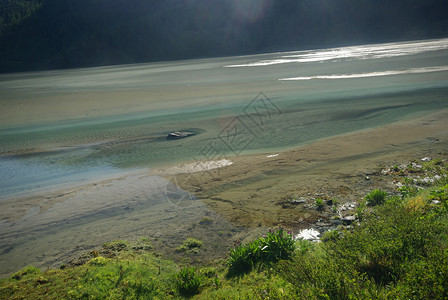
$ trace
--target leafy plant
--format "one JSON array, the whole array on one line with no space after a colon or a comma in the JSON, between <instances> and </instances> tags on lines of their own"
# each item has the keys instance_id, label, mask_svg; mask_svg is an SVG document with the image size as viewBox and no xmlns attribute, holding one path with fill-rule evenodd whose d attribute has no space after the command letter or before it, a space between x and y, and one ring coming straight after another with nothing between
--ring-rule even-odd
<instances>
[{"instance_id":1,"label":"leafy plant","mask_svg":"<svg viewBox=\"0 0 448 300\"><path fill-rule=\"evenodd\" d=\"M365 200L367 201L367 205L369 206L373 206L383 204L385 201L388 194L387 193L387 192L380 189L375 189L373 190L365 196Z\"/></svg>"},{"instance_id":2,"label":"leafy plant","mask_svg":"<svg viewBox=\"0 0 448 300\"><path fill-rule=\"evenodd\" d=\"M292 236L291 232L287 231L283 228L279 228L278 230L271 230L264 236L258 239L259 246L261 250L260 253L260 262L267 265L275 263L282 259L285 260L290 258L295 249L295 242Z\"/></svg>"},{"instance_id":3,"label":"leafy plant","mask_svg":"<svg viewBox=\"0 0 448 300\"><path fill-rule=\"evenodd\" d=\"M270 266L280 260L290 259L296 248L294 240L291 233L282 228L277 229L279 230L271 230L265 235L245 245L237 243L230 253L227 261L228 267L227 277L239 277L249 273L253 270L254 266L258 265L259 269L263 266Z\"/></svg>"},{"instance_id":4,"label":"leafy plant","mask_svg":"<svg viewBox=\"0 0 448 300\"><path fill-rule=\"evenodd\" d=\"M257 260L255 256L257 252L256 249L257 246L252 243L244 246L238 243L231 251L227 260L228 269L227 276L230 278L235 277L239 277L249 273L252 271L254 264Z\"/></svg>"},{"instance_id":5,"label":"leafy plant","mask_svg":"<svg viewBox=\"0 0 448 300\"><path fill-rule=\"evenodd\" d=\"M315 204L318 210L323 210L324 206L324 202L323 199L319 198L318 198L316 199L315 200Z\"/></svg>"},{"instance_id":6,"label":"leafy plant","mask_svg":"<svg viewBox=\"0 0 448 300\"><path fill-rule=\"evenodd\" d=\"M176 280L175 282L177 290L181 296L191 296L195 295L199 293L199 289L201 285L201 278L197 273L197 269L194 267L183 267L176 276Z\"/></svg>"}]
</instances>

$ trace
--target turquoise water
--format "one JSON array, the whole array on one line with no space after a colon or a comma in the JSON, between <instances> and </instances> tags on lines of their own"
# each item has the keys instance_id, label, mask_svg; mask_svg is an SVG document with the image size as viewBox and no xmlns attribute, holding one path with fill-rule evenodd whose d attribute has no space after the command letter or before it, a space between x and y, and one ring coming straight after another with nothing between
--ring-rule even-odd
<instances>
[{"instance_id":1,"label":"turquoise water","mask_svg":"<svg viewBox=\"0 0 448 300\"><path fill-rule=\"evenodd\" d=\"M314 140L377 126L448 108L448 39L398 43L236 57L83 69L0 75L0 103L3 108L0 117L0 199L23 193L30 193L60 184L78 184L106 174L113 174L136 168L144 168L200 159L213 159L256 152L281 150L307 143ZM172 131L192 131L195 136L180 140L167 140L166 135ZM50 112L45 119L33 118L33 108L40 106L49 105Z\"/></svg>"}]
</instances>

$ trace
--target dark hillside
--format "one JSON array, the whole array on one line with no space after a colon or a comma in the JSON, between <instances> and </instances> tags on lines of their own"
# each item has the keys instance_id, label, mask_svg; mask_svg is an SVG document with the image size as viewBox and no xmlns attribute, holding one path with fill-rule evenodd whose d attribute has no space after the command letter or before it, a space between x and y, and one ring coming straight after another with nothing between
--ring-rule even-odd
<instances>
[{"instance_id":1,"label":"dark hillside","mask_svg":"<svg viewBox=\"0 0 448 300\"><path fill-rule=\"evenodd\" d=\"M198 0L37 0L0 0L0 72L94 66L152 61L257 53L267 51L313 48L366 43L441 37L448 35L448 11L445 0L291 0L224 0L220 1Z\"/></svg>"}]
</instances>

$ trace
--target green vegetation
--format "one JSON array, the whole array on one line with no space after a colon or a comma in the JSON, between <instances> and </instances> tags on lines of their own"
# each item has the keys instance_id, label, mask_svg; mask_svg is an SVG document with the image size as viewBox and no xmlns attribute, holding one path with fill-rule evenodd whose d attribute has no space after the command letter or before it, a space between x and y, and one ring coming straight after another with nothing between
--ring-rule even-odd
<instances>
[{"instance_id":1,"label":"green vegetation","mask_svg":"<svg viewBox=\"0 0 448 300\"><path fill-rule=\"evenodd\" d=\"M319 198L316 198L315 200L315 204L317 208L317 210L323 210L324 208L324 203L323 199Z\"/></svg>"},{"instance_id":2,"label":"green vegetation","mask_svg":"<svg viewBox=\"0 0 448 300\"><path fill-rule=\"evenodd\" d=\"M27 267L13 275L10 279L2 280L0 284L0 299L120 299L146 299L158 296L163 297L174 292L170 284L177 269L173 262L162 260L151 252L138 249L140 243L131 244L127 243L124 248L121 242L105 244L101 250L90 254L96 255L100 253L110 253L114 258L96 256L80 266L66 267L62 269L42 271L33 267ZM117 250L106 249L110 245L122 245ZM136 244L137 248L132 249Z\"/></svg>"},{"instance_id":3,"label":"green vegetation","mask_svg":"<svg viewBox=\"0 0 448 300\"><path fill-rule=\"evenodd\" d=\"M384 203L387 196L387 192L380 189L375 189L369 193L365 196L365 200L367 201L367 205L369 206L373 206L382 204Z\"/></svg>"},{"instance_id":4,"label":"green vegetation","mask_svg":"<svg viewBox=\"0 0 448 300\"><path fill-rule=\"evenodd\" d=\"M199 222L199 224L205 226L212 225L214 220L212 219L214 218L207 217L203 217Z\"/></svg>"},{"instance_id":5,"label":"green vegetation","mask_svg":"<svg viewBox=\"0 0 448 300\"><path fill-rule=\"evenodd\" d=\"M191 296L199 293L199 288L201 284L201 278L197 273L197 269L193 267L183 267L176 276L176 287L178 291L181 296Z\"/></svg>"},{"instance_id":6,"label":"green vegetation","mask_svg":"<svg viewBox=\"0 0 448 300\"><path fill-rule=\"evenodd\" d=\"M183 244L176 248L176 252L180 252L199 253L200 248L202 247L203 243L202 241L194 238L188 238L183 241Z\"/></svg>"},{"instance_id":7,"label":"green vegetation","mask_svg":"<svg viewBox=\"0 0 448 300\"><path fill-rule=\"evenodd\" d=\"M67 266L58 270L41 271L31 265L0 281L0 299L160 299L188 297L198 299L448 299L448 186L446 174L447 164L437 165L441 178L431 186L419 190L417 194L405 197L398 190L389 196L374 190L361 202L374 201L374 206L361 205L362 221L356 226L342 227L324 234L320 244L304 240L294 241L291 233L282 228L271 230L266 234L243 245L237 241L226 259L206 267L176 266L172 261L164 260L154 253L148 240L142 239L133 243L118 241L105 244L101 249L87 253L80 258L78 266ZM187 250L202 247L202 242L189 237L181 244ZM383 195L379 201L373 200L377 194Z\"/></svg>"},{"instance_id":8,"label":"green vegetation","mask_svg":"<svg viewBox=\"0 0 448 300\"><path fill-rule=\"evenodd\" d=\"M42 5L41 1L35 0L2 0L0 3L0 38L9 31L23 23L40 9Z\"/></svg>"},{"instance_id":9,"label":"green vegetation","mask_svg":"<svg viewBox=\"0 0 448 300\"><path fill-rule=\"evenodd\" d=\"M295 244L291 232L287 232L284 228L280 228L277 230L271 230L265 235L245 245L241 245L238 241L231 251L227 262L228 266L227 278L240 277L249 273L257 266L259 271L262 267L269 267L281 260L289 259L292 255L295 249Z\"/></svg>"}]
</instances>

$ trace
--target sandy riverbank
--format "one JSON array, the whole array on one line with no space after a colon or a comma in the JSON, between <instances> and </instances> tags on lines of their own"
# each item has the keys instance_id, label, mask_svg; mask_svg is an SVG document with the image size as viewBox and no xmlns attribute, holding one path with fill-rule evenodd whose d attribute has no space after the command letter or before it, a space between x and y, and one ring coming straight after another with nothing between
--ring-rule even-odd
<instances>
[{"instance_id":1,"label":"sandy riverbank","mask_svg":"<svg viewBox=\"0 0 448 300\"><path fill-rule=\"evenodd\" d=\"M88 183L74 188L68 188L0 202L0 225L1 235L0 263L5 274L30 263L38 265L57 265L75 257L84 251L107 241L117 239L129 239L140 236L152 237L161 251L172 251L185 238L191 236L203 239L210 248L203 253L211 257L222 256L234 237L243 239L261 232L267 227L282 224L296 229L305 228L322 216L313 209L303 207L286 208L279 204L281 198L290 195L297 197L313 197L317 194L323 198L338 198L341 202L356 201L373 188L384 183L364 178L380 166L405 162L411 159L434 155L447 156L448 144L448 111L444 110L437 113L380 127L324 139L287 151L232 157L216 162L206 162L205 168L194 163L148 170L132 171L117 178ZM200 220L205 217L214 220L210 226L200 226ZM193 193L193 198L181 191L178 186ZM168 196L178 193L176 202Z\"/></svg>"},{"instance_id":2,"label":"sandy riverbank","mask_svg":"<svg viewBox=\"0 0 448 300\"><path fill-rule=\"evenodd\" d=\"M305 146L283 152L244 156L232 157L233 164L218 170L189 174L176 174L176 182L186 189L191 191L211 208L231 222L250 227L257 226L272 226L278 224L290 225L296 227L304 227L317 218L315 211L283 209L278 200L287 195L298 197L308 197L318 194L322 197L337 198L342 202L359 200L370 190L383 183L365 179L367 175L383 165L404 162L429 155L448 155L448 110L415 119L391 124L386 126L351 133L317 141Z\"/></svg>"}]
</instances>

